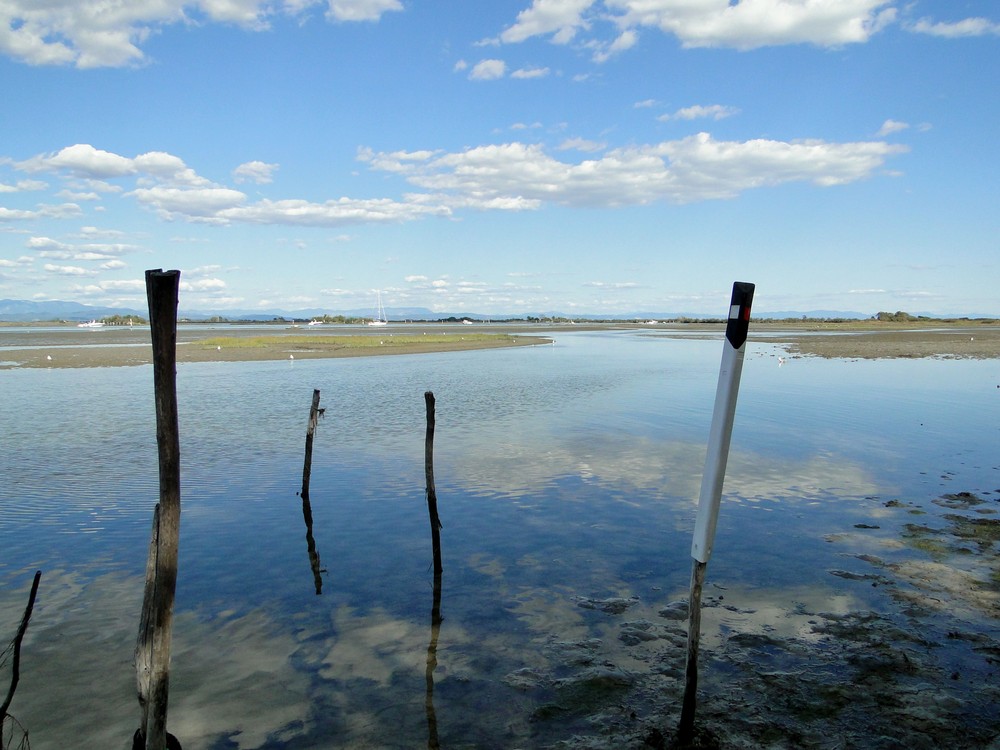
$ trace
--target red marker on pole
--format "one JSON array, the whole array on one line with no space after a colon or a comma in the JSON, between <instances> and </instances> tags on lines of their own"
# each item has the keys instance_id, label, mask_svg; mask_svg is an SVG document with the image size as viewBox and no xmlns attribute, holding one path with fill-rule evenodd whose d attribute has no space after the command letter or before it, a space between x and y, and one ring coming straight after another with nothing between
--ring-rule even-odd
<instances>
[{"instance_id":1,"label":"red marker on pole","mask_svg":"<svg viewBox=\"0 0 1000 750\"><path fill-rule=\"evenodd\" d=\"M745 282L734 282L711 427L691 551L693 565L689 605L688 645L685 690L677 738L683 742L691 741L693 735L697 685L697 660L700 631L701 592L708 560L712 552L727 462L755 286Z\"/></svg>"}]
</instances>

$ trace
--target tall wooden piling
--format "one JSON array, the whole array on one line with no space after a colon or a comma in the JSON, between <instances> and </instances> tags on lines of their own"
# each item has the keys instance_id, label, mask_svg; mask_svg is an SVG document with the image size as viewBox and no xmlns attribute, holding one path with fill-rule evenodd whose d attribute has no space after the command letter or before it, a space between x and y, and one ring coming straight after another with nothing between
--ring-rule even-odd
<instances>
[{"instance_id":1,"label":"tall wooden piling","mask_svg":"<svg viewBox=\"0 0 1000 750\"><path fill-rule=\"evenodd\" d=\"M319 407L320 399L320 390L314 389L307 427L306 436L302 484L300 495L302 502L302 509L306 530L307 550L314 579L315 593L321 596L322 590L321 564L313 535L313 523L310 496L309 497L314 434L318 424L318 419L322 411Z\"/></svg>"},{"instance_id":2,"label":"tall wooden piling","mask_svg":"<svg viewBox=\"0 0 1000 750\"><path fill-rule=\"evenodd\" d=\"M151 334L159 471L160 499L155 511L147 567L147 581L136 651L136 664L142 724L133 742L146 750L162 750L180 745L166 731L173 607L177 574L180 513L180 457L176 378L177 313L180 272L157 269L145 272Z\"/></svg>"},{"instance_id":3,"label":"tall wooden piling","mask_svg":"<svg viewBox=\"0 0 1000 750\"><path fill-rule=\"evenodd\" d=\"M433 701L434 685L434 674L437 664L437 648L441 622L442 562L440 536L441 523L438 512L433 466L433 447L435 427L435 396L430 390L424 393L426 409L425 461L426 492L431 530L434 569L431 618L431 635L428 647L425 674L425 707L428 731L428 750L438 750L440 746L438 735L437 719Z\"/></svg>"},{"instance_id":4,"label":"tall wooden piling","mask_svg":"<svg viewBox=\"0 0 1000 750\"><path fill-rule=\"evenodd\" d=\"M431 530L434 565L434 571L436 575L440 575L443 569L441 556L440 535L441 523L438 513L433 464L433 447L435 427L435 396L430 390L424 393L426 409L425 462L426 492Z\"/></svg>"}]
</instances>

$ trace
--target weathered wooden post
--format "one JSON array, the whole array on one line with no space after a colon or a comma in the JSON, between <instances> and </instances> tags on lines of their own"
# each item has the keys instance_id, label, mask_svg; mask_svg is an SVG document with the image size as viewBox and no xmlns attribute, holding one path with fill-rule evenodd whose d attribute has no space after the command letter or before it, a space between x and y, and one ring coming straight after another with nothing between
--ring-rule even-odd
<instances>
[{"instance_id":1,"label":"weathered wooden post","mask_svg":"<svg viewBox=\"0 0 1000 750\"><path fill-rule=\"evenodd\" d=\"M307 427L305 447L305 454L303 470L302 486L301 495L308 498L309 487L311 472L311 462L312 458L314 434L318 423L318 419L320 412L319 406L320 400L320 390L314 388L312 402Z\"/></svg>"},{"instance_id":2,"label":"weathered wooden post","mask_svg":"<svg viewBox=\"0 0 1000 750\"><path fill-rule=\"evenodd\" d=\"M314 434L318 423L318 417L324 412L319 408L320 398L320 390L314 389L307 427L301 496L303 514L306 530L307 550L314 579L315 593L321 595L322 589L321 565L312 531L313 523L309 493Z\"/></svg>"},{"instance_id":3,"label":"weathered wooden post","mask_svg":"<svg viewBox=\"0 0 1000 750\"><path fill-rule=\"evenodd\" d=\"M142 615L136 649L136 669L142 723L133 740L133 746L150 750L164 750L169 747L179 747L179 742L166 732L173 607L177 574L180 513L180 459L176 377L177 311L180 271L146 270L147 297L150 317L159 471L160 499L154 511Z\"/></svg>"},{"instance_id":4,"label":"weathered wooden post","mask_svg":"<svg viewBox=\"0 0 1000 750\"><path fill-rule=\"evenodd\" d=\"M697 663L701 616L701 596L707 563L712 551L728 456L755 286L751 283L734 282L719 377L692 545L693 566L690 591L687 660L684 698L678 732L678 739L683 745L693 738L698 672Z\"/></svg>"},{"instance_id":5,"label":"weathered wooden post","mask_svg":"<svg viewBox=\"0 0 1000 750\"><path fill-rule=\"evenodd\" d=\"M435 574L441 574L443 569L442 564L440 542L440 534L441 524L438 512L433 466L433 446L435 426L435 396L430 390L424 393L426 408L425 463L426 491L432 537L432 543Z\"/></svg>"},{"instance_id":6,"label":"weathered wooden post","mask_svg":"<svg viewBox=\"0 0 1000 750\"><path fill-rule=\"evenodd\" d=\"M433 445L435 426L435 396L428 390L425 394L426 416L427 422L425 440L425 469L427 501L432 535L433 562L434 568L431 619L431 635L428 647L425 674L425 706L428 730L428 750L440 749L436 714L433 701L434 685L434 674L437 664L437 648L441 625L442 563L440 539L441 524L438 511L433 469Z\"/></svg>"}]
</instances>

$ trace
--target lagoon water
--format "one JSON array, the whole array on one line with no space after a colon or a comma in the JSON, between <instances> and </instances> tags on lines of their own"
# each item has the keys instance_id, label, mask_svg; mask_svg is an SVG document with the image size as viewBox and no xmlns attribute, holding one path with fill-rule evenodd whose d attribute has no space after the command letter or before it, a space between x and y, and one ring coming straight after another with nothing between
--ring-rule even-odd
<instances>
[{"instance_id":1,"label":"lagoon water","mask_svg":"<svg viewBox=\"0 0 1000 750\"><path fill-rule=\"evenodd\" d=\"M591 732L598 703L652 712L664 694L640 691L631 676L650 673L676 684L684 655L665 638L644 646L641 623L663 623L659 610L687 595L690 541L721 352L721 340L663 338L654 332L604 331L557 334L553 346L413 356L180 365L178 373L183 478L181 540L168 726L188 750L195 748L535 747ZM777 359L778 349L750 338L715 549L709 568L703 649L721 648L734 633L765 633L814 642L815 613L878 612L899 623L909 616L899 598L868 582L874 556L888 564L943 560L925 546L904 543L907 524L942 525L941 497L968 491L1000 510L1000 396L996 361ZM11 711L29 731L33 750L71 747L126 748L138 721L132 662L152 508L158 495L151 368L0 371L0 633L5 641L14 635L34 570L43 570L39 597L24 646L21 681ZM435 474L442 532L441 628L432 631L431 545L424 489L424 397L428 389L436 396ZM962 669L955 720L972 723L982 707L961 690L995 667L965 642L935 652L942 669ZM315 436L311 481L312 540L321 566L319 594L310 561L300 489L306 424L313 388L320 389L325 415ZM997 620L972 604L923 615L926 639L958 630L995 638Z\"/></svg>"}]
</instances>

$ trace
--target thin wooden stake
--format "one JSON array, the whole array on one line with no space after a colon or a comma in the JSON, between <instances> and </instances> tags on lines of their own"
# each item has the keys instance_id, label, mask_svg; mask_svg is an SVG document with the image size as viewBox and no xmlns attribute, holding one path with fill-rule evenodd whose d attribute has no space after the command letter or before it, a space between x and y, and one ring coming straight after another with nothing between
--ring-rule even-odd
<instances>
[{"instance_id":1,"label":"thin wooden stake","mask_svg":"<svg viewBox=\"0 0 1000 750\"><path fill-rule=\"evenodd\" d=\"M425 398L427 423L425 441L425 465L426 491L432 537L432 543L435 574L441 574L443 569L441 556L440 535L441 524L438 512L433 466L433 446L435 426L435 396L430 390L424 393Z\"/></svg>"},{"instance_id":2,"label":"thin wooden stake","mask_svg":"<svg viewBox=\"0 0 1000 750\"><path fill-rule=\"evenodd\" d=\"M320 390L314 389L312 398L312 402L307 427L305 447L305 454L303 470L302 487L301 493L303 497L308 497L311 472L311 467L314 433L318 423L320 396Z\"/></svg>"},{"instance_id":3,"label":"thin wooden stake","mask_svg":"<svg viewBox=\"0 0 1000 750\"><path fill-rule=\"evenodd\" d=\"M433 701L434 683L433 673L437 665L437 647L442 619L441 612L442 573L443 569L441 553L440 536L441 523L438 513L433 467L433 445L435 426L435 397L431 391L426 391L425 398L427 425L425 439L425 467L426 489L430 524L431 528L434 570L431 621L431 636L428 647L425 674L425 706L428 730L428 750L436 750L440 749L436 714Z\"/></svg>"},{"instance_id":4,"label":"thin wooden stake","mask_svg":"<svg viewBox=\"0 0 1000 750\"><path fill-rule=\"evenodd\" d=\"M701 596L707 564L712 550L726 468L753 297L755 286L749 283L735 282L733 288L716 396L691 552L694 561L691 580L685 689L677 737L681 744L689 743L693 737L698 675L697 661L700 635L701 609Z\"/></svg>"},{"instance_id":5,"label":"thin wooden stake","mask_svg":"<svg viewBox=\"0 0 1000 750\"><path fill-rule=\"evenodd\" d=\"M302 488L300 493L304 520L306 527L307 550L313 575L316 595L322 595L321 563L313 535L313 522L310 498L309 494L314 433L318 424L318 417L323 413L319 407L320 399L320 390L314 389L307 428L303 471Z\"/></svg>"},{"instance_id":6,"label":"thin wooden stake","mask_svg":"<svg viewBox=\"0 0 1000 750\"><path fill-rule=\"evenodd\" d=\"M177 311L180 272L156 269L146 271L146 286L150 318L159 466L160 497L156 535L154 575L151 594L152 604L144 603L144 608L150 606L151 632L148 705L144 709L145 750L163 750L168 746L167 717L173 606L176 586L179 539L180 507L180 457L176 378Z\"/></svg>"}]
</instances>

